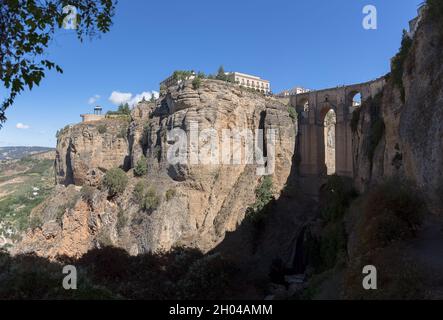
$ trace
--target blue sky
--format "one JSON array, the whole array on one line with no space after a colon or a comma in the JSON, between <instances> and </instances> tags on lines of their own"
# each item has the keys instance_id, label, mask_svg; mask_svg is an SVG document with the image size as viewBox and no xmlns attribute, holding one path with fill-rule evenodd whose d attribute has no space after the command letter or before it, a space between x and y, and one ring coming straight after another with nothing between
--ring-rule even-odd
<instances>
[{"instance_id":1,"label":"blue sky","mask_svg":"<svg viewBox=\"0 0 443 320\"><path fill-rule=\"evenodd\" d=\"M276 92L299 85L307 88L316 89L361 82L376 78L389 72L389 60L398 50L403 29L407 28L409 20L415 17L417 7L423 0L230 0L217 1L201 0L171 0L167 1L119 0L113 27L109 33L91 42L78 43L72 31L58 31L48 51L48 58L62 66L64 74L49 72L38 88L24 92L7 112L8 121L0 132L0 146L23 145L56 146L55 132L60 128L80 121L79 114L91 111L90 98L100 96L95 103L103 106L105 111L116 108L109 98L113 92L131 93L133 97L144 92L158 91L159 82L176 69L192 69L212 73L223 63L227 71L236 71L255 74L271 81L272 89ZM375 5L378 12L378 30L365 30L362 26L363 15L362 10L365 5Z\"/></svg>"}]
</instances>

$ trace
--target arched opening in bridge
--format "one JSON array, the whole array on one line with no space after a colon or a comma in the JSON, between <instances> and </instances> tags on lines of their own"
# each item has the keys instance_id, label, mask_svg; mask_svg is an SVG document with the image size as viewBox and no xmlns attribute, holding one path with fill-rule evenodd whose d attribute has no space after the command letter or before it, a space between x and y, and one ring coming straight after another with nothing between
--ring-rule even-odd
<instances>
[{"instance_id":1,"label":"arched opening in bridge","mask_svg":"<svg viewBox=\"0 0 443 320\"><path fill-rule=\"evenodd\" d=\"M336 124L337 120L335 110L331 109L325 114L324 121L324 136L325 158L325 163L327 171L327 175L332 175L336 173Z\"/></svg>"},{"instance_id":2,"label":"arched opening in bridge","mask_svg":"<svg viewBox=\"0 0 443 320\"><path fill-rule=\"evenodd\" d=\"M354 91L350 93L349 98L349 102L348 102L350 107L355 108L353 109L360 107L362 102L362 97L361 93L357 91Z\"/></svg>"},{"instance_id":3,"label":"arched opening in bridge","mask_svg":"<svg viewBox=\"0 0 443 320\"><path fill-rule=\"evenodd\" d=\"M309 104L309 100L306 98L300 99L302 100L297 101L297 105L296 109L300 114L302 118L308 118L309 116L310 107Z\"/></svg>"}]
</instances>

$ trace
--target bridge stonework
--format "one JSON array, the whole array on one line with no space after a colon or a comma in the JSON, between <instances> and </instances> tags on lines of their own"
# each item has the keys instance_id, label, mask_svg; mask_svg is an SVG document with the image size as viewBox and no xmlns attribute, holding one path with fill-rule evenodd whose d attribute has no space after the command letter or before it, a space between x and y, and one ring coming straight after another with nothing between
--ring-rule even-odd
<instances>
[{"instance_id":1,"label":"bridge stonework","mask_svg":"<svg viewBox=\"0 0 443 320\"><path fill-rule=\"evenodd\" d=\"M314 91L295 95L290 97L290 105L296 109L298 116L297 152L299 160L299 174L308 193L317 194L319 188L327 175L327 170L325 162L325 153L324 120L326 115L330 110L334 110L336 116L335 153L336 175L353 178L354 174L352 136L351 122L353 113L357 107L353 105L353 99L356 94L360 93L362 102L374 96L382 90L385 83L385 78L379 78L369 82Z\"/></svg>"}]
</instances>

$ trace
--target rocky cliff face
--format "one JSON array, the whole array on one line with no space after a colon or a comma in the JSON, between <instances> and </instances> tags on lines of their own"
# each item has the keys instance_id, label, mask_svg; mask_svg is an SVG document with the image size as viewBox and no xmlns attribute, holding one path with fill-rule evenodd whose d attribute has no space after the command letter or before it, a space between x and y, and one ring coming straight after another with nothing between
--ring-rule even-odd
<instances>
[{"instance_id":1,"label":"rocky cliff face","mask_svg":"<svg viewBox=\"0 0 443 320\"><path fill-rule=\"evenodd\" d=\"M357 185L363 190L387 177L394 176L405 177L414 182L424 190L433 211L439 211L443 181L441 177L443 172L443 104L443 57L441 53L443 48L441 26L440 20L426 19L420 25L403 66L404 71L403 75L404 99L402 99L401 86L389 78L381 96L364 104L361 111L359 124L354 136L354 159Z\"/></svg>"},{"instance_id":2,"label":"rocky cliff face","mask_svg":"<svg viewBox=\"0 0 443 320\"><path fill-rule=\"evenodd\" d=\"M126 119L108 119L102 121L90 123L83 123L65 128L58 136L56 155L56 177L57 183L66 185L73 184L81 186L85 184L94 185L95 175L99 172L103 172L114 167L129 167L129 147L127 135L129 124Z\"/></svg>"},{"instance_id":3,"label":"rocky cliff face","mask_svg":"<svg viewBox=\"0 0 443 320\"><path fill-rule=\"evenodd\" d=\"M168 162L168 151L173 143L167 136L171 129L180 129L189 134L193 125L198 124L200 133L205 129L213 128L222 137L222 130L239 130L250 129L254 134L259 129L276 129L275 160L275 171L273 175L273 191L277 197L284 186L290 173L294 150L296 129L286 106L277 100L246 91L232 84L213 80L204 80L197 90L190 82L171 89L155 103L142 102L132 111L132 121L128 124L118 120L106 120L100 123L80 124L70 128L61 133L58 140L56 164L58 187L53 196L33 212L33 216L41 219L42 225L28 232L22 242L15 248L15 252L36 252L41 255L53 257L59 254L78 256L92 248L110 244L127 249L132 255L149 251L167 250L175 246L195 247L207 251L215 247L223 238L227 231L234 231L244 218L247 207L255 202L255 190L263 178L257 174L258 164L176 164ZM123 194L111 199L101 184L102 175L112 167L120 167L128 171L129 184ZM142 183L153 190L158 203L156 210L142 210L134 194L134 188ZM135 177L132 168L145 158L148 170L147 174L141 177ZM203 137L196 142L201 149L213 140ZM93 187L87 196L79 190L85 185Z\"/></svg>"}]
</instances>

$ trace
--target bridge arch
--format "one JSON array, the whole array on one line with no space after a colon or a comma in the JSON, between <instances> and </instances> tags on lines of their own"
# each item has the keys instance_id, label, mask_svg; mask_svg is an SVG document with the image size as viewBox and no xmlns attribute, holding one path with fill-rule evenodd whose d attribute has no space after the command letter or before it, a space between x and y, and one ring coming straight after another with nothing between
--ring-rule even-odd
<instances>
[{"instance_id":1,"label":"bridge arch","mask_svg":"<svg viewBox=\"0 0 443 320\"><path fill-rule=\"evenodd\" d=\"M351 106L354 106L361 105L362 97L362 96L361 92L357 90L352 90L354 91L349 92L347 98L346 103Z\"/></svg>"},{"instance_id":2,"label":"bridge arch","mask_svg":"<svg viewBox=\"0 0 443 320\"><path fill-rule=\"evenodd\" d=\"M299 177L309 180L306 185L312 184L313 192L317 193L319 187L324 179L332 170L328 170L327 160L328 154L327 146L328 142L327 131L325 127L325 119L327 114L332 111L335 115L335 155L335 173L340 176L350 177L354 176L352 137L351 123L352 113L357 109L356 96L359 95L360 103L381 91L385 82L383 77L370 82L308 92L291 96L290 100L291 106L295 107L299 115L298 122L297 150L299 161Z\"/></svg>"}]
</instances>

